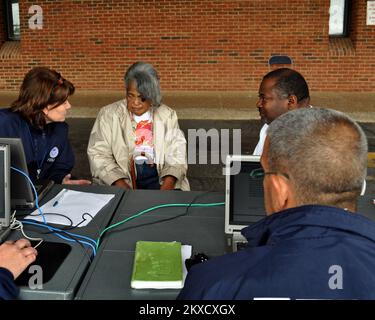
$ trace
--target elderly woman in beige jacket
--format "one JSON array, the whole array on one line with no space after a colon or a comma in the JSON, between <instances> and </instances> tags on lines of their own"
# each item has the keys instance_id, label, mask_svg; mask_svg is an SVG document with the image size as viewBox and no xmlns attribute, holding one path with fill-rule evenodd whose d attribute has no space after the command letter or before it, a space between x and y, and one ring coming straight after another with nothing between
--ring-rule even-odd
<instances>
[{"instance_id":1,"label":"elderly woman in beige jacket","mask_svg":"<svg viewBox=\"0 0 375 320\"><path fill-rule=\"evenodd\" d=\"M132 188L169 190L174 189L189 190L189 184L186 176L187 170L186 141L182 132L179 128L177 116L174 110L161 103L161 98L159 80L156 70L150 64L143 62L137 62L128 69L125 75L126 99L111 104L101 109L91 132L88 148L88 155L93 181L99 184L114 185L128 189Z\"/></svg>"}]
</instances>

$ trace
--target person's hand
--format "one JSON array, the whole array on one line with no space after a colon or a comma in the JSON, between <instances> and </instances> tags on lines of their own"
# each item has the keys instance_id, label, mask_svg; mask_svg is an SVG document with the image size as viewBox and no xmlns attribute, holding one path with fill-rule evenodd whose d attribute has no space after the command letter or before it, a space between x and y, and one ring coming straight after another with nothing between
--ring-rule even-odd
<instances>
[{"instance_id":1,"label":"person's hand","mask_svg":"<svg viewBox=\"0 0 375 320\"><path fill-rule=\"evenodd\" d=\"M175 186L175 184L177 180L174 176L165 176L163 179L163 183L160 188L160 190L174 190Z\"/></svg>"},{"instance_id":2,"label":"person's hand","mask_svg":"<svg viewBox=\"0 0 375 320\"><path fill-rule=\"evenodd\" d=\"M15 242L11 241L7 241L0 246L0 266L10 271L13 275L15 280L26 268L26 267L36 260L37 252L35 248L31 247L31 243L26 239L20 239Z\"/></svg>"},{"instance_id":3,"label":"person's hand","mask_svg":"<svg viewBox=\"0 0 375 320\"><path fill-rule=\"evenodd\" d=\"M131 189L130 185L125 181L126 180L122 178L117 180L112 184L112 185L122 188L126 190L127 190Z\"/></svg>"},{"instance_id":4,"label":"person's hand","mask_svg":"<svg viewBox=\"0 0 375 320\"><path fill-rule=\"evenodd\" d=\"M83 179L76 180L72 180L71 178L71 174L67 174L62 181L62 184L79 185L87 185L91 184L91 181Z\"/></svg>"}]
</instances>

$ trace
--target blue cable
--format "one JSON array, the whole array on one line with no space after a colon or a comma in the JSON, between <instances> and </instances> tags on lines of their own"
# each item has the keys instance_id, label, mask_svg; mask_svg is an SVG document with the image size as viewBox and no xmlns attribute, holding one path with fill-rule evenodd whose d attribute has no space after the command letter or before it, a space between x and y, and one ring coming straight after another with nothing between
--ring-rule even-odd
<instances>
[{"instance_id":1,"label":"blue cable","mask_svg":"<svg viewBox=\"0 0 375 320\"><path fill-rule=\"evenodd\" d=\"M39 201L37 192L33 183L29 176L24 172L21 170L11 166L11 169L23 175L27 179L33 190L35 197L35 205L39 211L42 217L44 225L45 224L47 224L45 217L42 211L39 206Z\"/></svg>"},{"instance_id":2,"label":"blue cable","mask_svg":"<svg viewBox=\"0 0 375 320\"><path fill-rule=\"evenodd\" d=\"M23 219L22 222L28 222L28 224L31 224L31 222L38 226L44 227L45 226L52 229L51 231L54 230L60 231L72 236L73 237L78 237L90 241L95 245L96 245L96 241L93 239L86 236L81 235L69 232L65 230L50 226L47 224L44 225L37 222L33 222L34 220L30 219ZM65 237L62 239L65 239L69 241L72 241L72 239L66 238Z\"/></svg>"},{"instance_id":3,"label":"blue cable","mask_svg":"<svg viewBox=\"0 0 375 320\"><path fill-rule=\"evenodd\" d=\"M42 217L44 225L43 225L36 223L32 223L28 221L24 221L24 220L21 222L25 222L28 224L34 224L38 226L43 227L42 226L47 228L51 231L56 231L65 232L70 235L75 237L79 237L91 241L96 245L96 241L95 240L85 236L77 235L79 234L70 233L54 227L48 225L46 220L44 214L39 206L38 199L38 195L34 185L32 181L28 175L26 173L19 169L11 166L11 169L23 175L27 179L33 190L35 197L35 205ZM66 237L62 235L57 233L52 233L56 236L67 241L74 242L76 241ZM92 247L94 255L95 256L96 255L96 251L95 247L91 244L85 241L80 240L76 240L83 244L86 244Z\"/></svg>"},{"instance_id":4,"label":"blue cable","mask_svg":"<svg viewBox=\"0 0 375 320\"><path fill-rule=\"evenodd\" d=\"M79 236L83 238L87 238L87 237L74 234L68 232L61 229L57 228L47 225L42 224L35 222L27 220L29 219L25 219L21 221L24 224L34 225L34 226L46 228L50 230L51 231L56 231L63 232L76 237ZM82 240L74 240L63 236L59 234L54 234L60 236L61 238L71 242L75 242L77 241L83 244L85 244L91 247L93 251L93 255L95 256L96 254L96 250L94 246L90 243ZM90 241L94 241L92 239L88 238Z\"/></svg>"}]
</instances>

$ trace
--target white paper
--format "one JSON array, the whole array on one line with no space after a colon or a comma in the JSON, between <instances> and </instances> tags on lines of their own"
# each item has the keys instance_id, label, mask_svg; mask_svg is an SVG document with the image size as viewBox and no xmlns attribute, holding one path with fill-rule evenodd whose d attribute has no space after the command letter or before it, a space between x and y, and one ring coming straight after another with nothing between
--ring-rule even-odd
<instances>
[{"instance_id":1,"label":"white paper","mask_svg":"<svg viewBox=\"0 0 375 320\"><path fill-rule=\"evenodd\" d=\"M73 226L82 227L87 225L95 216L115 195L113 194L100 194L63 189L56 196L41 207L42 212L46 213L45 218L47 223L50 224L71 225L71 222L63 216L69 217L73 221ZM30 219L43 222L43 220L38 209L37 209L24 218L26 219ZM50 214L53 213L64 215L62 216Z\"/></svg>"},{"instance_id":2,"label":"white paper","mask_svg":"<svg viewBox=\"0 0 375 320\"><path fill-rule=\"evenodd\" d=\"M192 252L192 246L190 245L182 245L181 248L182 261L183 273L183 284L184 284L187 274L187 268L186 270L185 260L191 258Z\"/></svg>"}]
</instances>

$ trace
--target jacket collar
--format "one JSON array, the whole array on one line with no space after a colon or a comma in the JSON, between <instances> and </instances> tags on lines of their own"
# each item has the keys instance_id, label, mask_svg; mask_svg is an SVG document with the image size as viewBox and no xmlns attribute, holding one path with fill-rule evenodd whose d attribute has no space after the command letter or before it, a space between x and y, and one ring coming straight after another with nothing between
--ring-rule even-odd
<instances>
[{"instance_id":1,"label":"jacket collar","mask_svg":"<svg viewBox=\"0 0 375 320\"><path fill-rule=\"evenodd\" d=\"M308 237L327 236L331 234L346 233L350 233L365 237L375 242L375 223L360 214L349 212L339 208L317 205L307 205L285 210L274 214L265 218L254 224L243 229L242 233L247 239L251 246L259 246L269 244L274 244L282 240L304 238Z\"/></svg>"}]
</instances>

